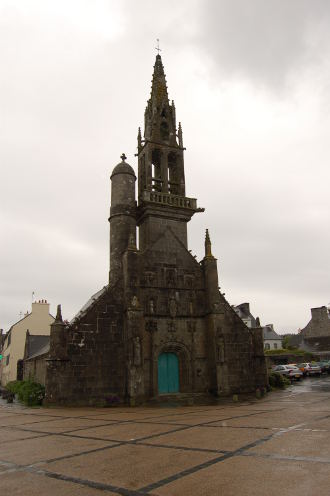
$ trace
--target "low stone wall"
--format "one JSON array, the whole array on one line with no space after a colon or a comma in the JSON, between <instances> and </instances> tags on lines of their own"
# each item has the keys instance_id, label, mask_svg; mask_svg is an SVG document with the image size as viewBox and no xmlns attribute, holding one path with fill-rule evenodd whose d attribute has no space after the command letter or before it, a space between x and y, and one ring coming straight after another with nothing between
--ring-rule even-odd
<instances>
[{"instance_id":1,"label":"low stone wall","mask_svg":"<svg viewBox=\"0 0 330 496\"><path fill-rule=\"evenodd\" d=\"M44 354L30 359L24 360L23 371L23 380L32 380L41 384L45 386L46 374L46 360L49 354Z\"/></svg>"}]
</instances>

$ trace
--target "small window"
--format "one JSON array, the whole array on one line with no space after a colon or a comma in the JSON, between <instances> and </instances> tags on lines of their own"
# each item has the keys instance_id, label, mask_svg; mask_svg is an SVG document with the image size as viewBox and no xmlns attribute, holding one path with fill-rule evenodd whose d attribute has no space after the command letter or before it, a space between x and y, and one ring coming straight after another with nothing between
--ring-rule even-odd
<instances>
[{"instance_id":1,"label":"small window","mask_svg":"<svg viewBox=\"0 0 330 496\"><path fill-rule=\"evenodd\" d=\"M277 349L277 343L274 343L274 349Z\"/></svg>"},{"instance_id":2,"label":"small window","mask_svg":"<svg viewBox=\"0 0 330 496\"><path fill-rule=\"evenodd\" d=\"M265 350L270 350L270 344L269 343L265 343Z\"/></svg>"},{"instance_id":3,"label":"small window","mask_svg":"<svg viewBox=\"0 0 330 496\"><path fill-rule=\"evenodd\" d=\"M9 347L11 343L11 333L9 333L7 341L7 347Z\"/></svg>"},{"instance_id":4,"label":"small window","mask_svg":"<svg viewBox=\"0 0 330 496\"><path fill-rule=\"evenodd\" d=\"M6 364L5 362L6 366L9 365L10 358L10 354L6 356Z\"/></svg>"}]
</instances>

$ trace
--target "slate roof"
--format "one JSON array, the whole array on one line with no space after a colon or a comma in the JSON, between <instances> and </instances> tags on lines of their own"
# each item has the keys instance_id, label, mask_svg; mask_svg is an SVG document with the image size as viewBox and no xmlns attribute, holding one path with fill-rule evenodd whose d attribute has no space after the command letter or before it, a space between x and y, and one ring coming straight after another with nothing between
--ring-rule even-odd
<instances>
[{"instance_id":1,"label":"slate roof","mask_svg":"<svg viewBox=\"0 0 330 496\"><path fill-rule=\"evenodd\" d=\"M109 286L104 286L104 287L93 295L83 306L79 311L72 319L70 322L71 325L76 319L80 318L86 314L88 310L96 301L99 298L107 291L108 287Z\"/></svg>"},{"instance_id":2,"label":"slate roof","mask_svg":"<svg viewBox=\"0 0 330 496\"><path fill-rule=\"evenodd\" d=\"M49 350L50 335L30 335L26 338L28 339L27 348L27 354L24 359L29 359L43 354L48 352Z\"/></svg>"},{"instance_id":3,"label":"slate roof","mask_svg":"<svg viewBox=\"0 0 330 496\"><path fill-rule=\"evenodd\" d=\"M264 340L278 340L282 341L282 337L277 334L270 326L264 326L262 327L263 331L263 336Z\"/></svg>"}]
</instances>

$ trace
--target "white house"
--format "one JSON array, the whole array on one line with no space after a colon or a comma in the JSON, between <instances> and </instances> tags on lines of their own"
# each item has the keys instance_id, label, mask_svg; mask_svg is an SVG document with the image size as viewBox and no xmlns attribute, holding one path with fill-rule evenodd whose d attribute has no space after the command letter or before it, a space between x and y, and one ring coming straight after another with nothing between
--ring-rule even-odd
<instances>
[{"instance_id":1,"label":"white house","mask_svg":"<svg viewBox=\"0 0 330 496\"><path fill-rule=\"evenodd\" d=\"M2 349L1 374L1 384L4 386L10 381L17 379L17 362L24 357L25 344L27 330L30 335L50 335L50 326L54 320L54 318L49 312L49 304L45 299L37 302L32 303L32 309L31 313L28 313L11 327L5 336Z\"/></svg>"}]
</instances>

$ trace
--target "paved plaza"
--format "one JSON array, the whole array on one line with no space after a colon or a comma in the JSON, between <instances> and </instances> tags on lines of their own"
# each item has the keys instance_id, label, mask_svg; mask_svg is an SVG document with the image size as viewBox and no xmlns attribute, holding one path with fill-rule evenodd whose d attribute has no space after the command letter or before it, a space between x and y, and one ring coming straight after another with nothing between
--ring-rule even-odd
<instances>
[{"instance_id":1,"label":"paved plaza","mask_svg":"<svg viewBox=\"0 0 330 496\"><path fill-rule=\"evenodd\" d=\"M329 494L330 488L330 377L320 379L310 378L286 390L272 393L263 399L214 406L117 408L25 408L18 405L8 405L2 400L0 407L0 494L13 496L41 494L67 496L98 496L102 494L136 496L144 494L164 496L171 495L277 496Z\"/></svg>"}]
</instances>

